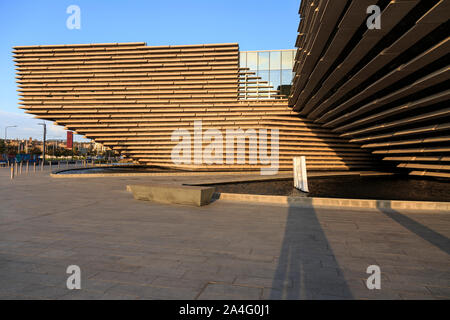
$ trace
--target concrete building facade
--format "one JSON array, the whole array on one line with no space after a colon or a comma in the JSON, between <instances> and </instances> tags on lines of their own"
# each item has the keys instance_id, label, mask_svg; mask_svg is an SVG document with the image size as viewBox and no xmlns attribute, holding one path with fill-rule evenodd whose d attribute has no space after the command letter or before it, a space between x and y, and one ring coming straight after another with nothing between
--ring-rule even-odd
<instances>
[{"instance_id":1,"label":"concrete building facade","mask_svg":"<svg viewBox=\"0 0 450 320\"><path fill-rule=\"evenodd\" d=\"M260 129L267 129L268 158L271 154L272 130L278 130L279 152L278 157L280 170L291 170L293 155L307 155L309 169L314 170L334 170L367 169L373 164L370 154L328 130L298 116L288 105L287 99L276 97L267 98L267 91L277 94L268 83L256 78L255 72L239 67L239 49L237 44L217 44L153 47L147 46L143 43L120 43L116 44L103 44L14 47L14 54L18 69L18 82L22 108L42 119L47 119L94 140L142 164L155 165L201 170L257 170L271 165L259 158L253 162L255 153L261 155L261 148L252 149L247 136L245 151L238 154L237 141L233 143L234 155L232 161L227 161L225 141L206 141L207 130L217 130L225 136L227 130L255 130L260 142L264 137ZM181 142L173 140L174 132L185 130L190 133L191 150L195 150L194 121L201 121L203 142L200 147L204 151L211 143L222 144L222 158L216 157L212 161L203 154L201 161L196 161L193 155L183 163L173 163L172 150ZM259 81L256 88L247 83Z\"/></svg>"},{"instance_id":2,"label":"concrete building facade","mask_svg":"<svg viewBox=\"0 0 450 320\"><path fill-rule=\"evenodd\" d=\"M448 87L448 0L377 1L355 0L303 0L300 6L301 21L295 51L240 52L237 43L152 47L142 43L126 43L22 46L14 47L21 107L38 118L50 120L142 164L198 170L255 170L272 165L267 159L276 155L279 170L291 170L293 156L306 155L308 170L342 171L355 170L376 170L384 166L419 175L450 177L450 162ZM232 156L228 156L225 138L227 130L242 130L245 149L239 149L238 140L232 143ZM369 29L367 9L375 1L381 10L381 29ZM188 144L190 151L200 151L201 157L183 154L182 161L174 161L174 148L182 148ZM283 83L283 74L289 74L293 79L288 99L278 90ZM267 60L268 69L253 68L248 62L251 55ZM284 54L290 54L293 67L285 73L282 69ZM266 151L260 146L265 140L267 145ZM256 138L256 148L250 144ZM280 54L280 67L276 60Z\"/></svg>"},{"instance_id":3,"label":"concrete building facade","mask_svg":"<svg viewBox=\"0 0 450 320\"><path fill-rule=\"evenodd\" d=\"M338 135L360 145L363 150L367 150L398 169L405 169L409 174L450 178L450 160L449 57L450 47L449 34L450 0L415 0L411 1L335 0L321 1L303 0L300 7L301 20L296 44L298 48L294 66L295 76L289 102L295 112ZM380 29L368 29L369 14L363 14L372 5L377 5L380 10Z\"/></svg>"}]
</instances>

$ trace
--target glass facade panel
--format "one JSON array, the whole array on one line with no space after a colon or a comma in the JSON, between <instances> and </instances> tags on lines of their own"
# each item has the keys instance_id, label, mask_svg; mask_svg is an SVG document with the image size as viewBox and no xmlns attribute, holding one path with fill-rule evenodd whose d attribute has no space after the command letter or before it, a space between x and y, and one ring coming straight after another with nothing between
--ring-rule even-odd
<instances>
[{"instance_id":1,"label":"glass facade panel","mask_svg":"<svg viewBox=\"0 0 450 320\"><path fill-rule=\"evenodd\" d=\"M247 63L246 67L247 67L251 70L257 71L257 52L247 52Z\"/></svg>"},{"instance_id":2,"label":"glass facade panel","mask_svg":"<svg viewBox=\"0 0 450 320\"><path fill-rule=\"evenodd\" d=\"M289 86L293 78L294 74L292 71L295 54L295 48L290 50L274 50L252 51L244 51L240 52L240 67L245 68L249 68L249 71L253 72L258 76L262 78L258 80L258 84L247 84L247 92L255 89L259 85L261 86L268 85L272 86L272 89L268 88L262 89L259 91L279 90L279 86ZM283 87L284 92L288 92L289 88ZM247 93L247 96L254 96L252 94Z\"/></svg>"},{"instance_id":3,"label":"glass facade panel","mask_svg":"<svg viewBox=\"0 0 450 320\"><path fill-rule=\"evenodd\" d=\"M292 70L293 66L293 52L291 51L286 51L282 52L282 69L288 69Z\"/></svg>"},{"instance_id":4,"label":"glass facade panel","mask_svg":"<svg viewBox=\"0 0 450 320\"><path fill-rule=\"evenodd\" d=\"M262 78L261 79L262 81L266 81L268 83L270 81L269 74L269 70L261 70L259 71L258 72L258 76Z\"/></svg>"},{"instance_id":5,"label":"glass facade panel","mask_svg":"<svg viewBox=\"0 0 450 320\"><path fill-rule=\"evenodd\" d=\"M245 52L240 52L240 59L239 57L240 64L241 69L242 67L246 67L246 57L247 53Z\"/></svg>"},{"instance_id":6,"label":"glass facade panel","mask_svg":"<svg viewBox=\"0 0 450 320\"><path fill-rule=\"evenodd\" d=\"M258 57L258 70L269 70L269 62L270 52L259 52Z\"/></svg>"},{"instance_id":7,"label":"glass facade panel","mask_svg":"<svg viewBox=\"0 0 450 320\"><path fill-rule=\"evenodd\" d=\"M274 52L270 52L270 69L273 70L277 69L281 69L281 52L279 51L272 51Z\"/></svg>"},{"instance_id":8,"label":"glass facade panel","mask_svg":"<svg viewBox=\"0 0 450 320\"><path fill-rule=\"evenodd\" d=\"M271 70L270 73L270 85L276 90L277 90L281 83L281 71L279 70Z\"/></svg>"},{"instance_id":9,"label":"glass facade panel","mask_svg":"<svg viewBox=\"0 0 450 320\"><path fill-rule=\"evenodd\" d=\"M291 83L292 77L292 70L286 70L284 69L280 72L282 72L282 77L281 81L283 85L287 85Z\"/></svg>"}]
</instances>

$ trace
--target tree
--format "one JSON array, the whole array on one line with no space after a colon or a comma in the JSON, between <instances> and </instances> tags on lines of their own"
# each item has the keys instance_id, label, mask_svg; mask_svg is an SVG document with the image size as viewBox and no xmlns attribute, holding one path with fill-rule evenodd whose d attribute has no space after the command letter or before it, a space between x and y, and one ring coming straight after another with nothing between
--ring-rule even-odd
<instances>
[{"instance_id":1,"label":"tree","mask_svg":"<svg viewBox=\"0 0 450 320\"><path fill-rule=\"evenodd\" d=\"M42 153L42 151L38 148L34 146L30 151L31 154L41 155Z\"/></svg>"},{"instance_id":2,"label":"tree","mask_svg":"<svg viewBox=\"0 0 450 320\"><path fill-rule=\"evenodd\" d=\"M17 153L17 147L10 145L9 144L6 148L6 152L7 154L16 155Z\"/></svg>"},{"instance_id":3,"label":"tree","mask_svg":"<svg viewBox=\"0 0 450 320\"><path fill-rule=\"evenodd\" d=\"M73 150L73 155L76 156L80 156L80 152L78 147L74 147Z\"/></svg>"},{"instance_id":4,"label":"tree","mask_svg":"<svg viewBox=\"0 0 450 320\"><path fill-rule=\"evenodd\" d=\"M0 140L0 154L3 154L7 152L5 151L7 151L5 142L2 138L2 140Z\"/></svg>"}]
</instances>

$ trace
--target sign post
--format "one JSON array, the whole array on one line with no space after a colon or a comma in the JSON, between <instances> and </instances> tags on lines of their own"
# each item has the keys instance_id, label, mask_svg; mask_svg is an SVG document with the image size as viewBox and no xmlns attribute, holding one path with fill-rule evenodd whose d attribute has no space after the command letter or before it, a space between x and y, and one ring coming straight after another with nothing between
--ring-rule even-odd
<instances>
[{"instance_id":1,"label":"sign post","mask_svg":"<svg viewBox=\"0 0 450 320\"><path fill-rule=\"evenodd\" d=\"M304 192L309 192L307 180L306 161L306 160L305 156L302 156L298 157L294 157L293 160L293 165L294 183L294 187Z\"/></svg>"}]
</instances>

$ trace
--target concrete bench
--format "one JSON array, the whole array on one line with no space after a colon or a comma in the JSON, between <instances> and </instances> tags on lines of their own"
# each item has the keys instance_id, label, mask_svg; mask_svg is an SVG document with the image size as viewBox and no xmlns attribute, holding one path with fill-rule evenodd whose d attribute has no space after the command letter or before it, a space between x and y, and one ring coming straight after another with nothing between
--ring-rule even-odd
<instances>
[{"instance_id":1,"label":"concrete bench","mask_svg":"<svg viewBox=\"0 0 450 320\"><path fill-rule=\"evenodd\" d=\"M150 184L148 185L128 185L126 189L132 193L134 198L138 200L144 200L170 204L180 204L201 206L209 204L211 201L216 187L189 186L161 184Z\"/></svg>"}]
</instances>

